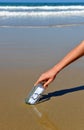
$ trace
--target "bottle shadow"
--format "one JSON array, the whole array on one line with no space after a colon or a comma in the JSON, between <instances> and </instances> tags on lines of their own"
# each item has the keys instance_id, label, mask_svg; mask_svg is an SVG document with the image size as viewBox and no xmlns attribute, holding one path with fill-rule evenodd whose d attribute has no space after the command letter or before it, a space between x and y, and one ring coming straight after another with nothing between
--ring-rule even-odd
<instances>
[{"instance_id":1,"label":"bottle shadow","mask_svg":"<svg viewBox=\"0 0 84 130\"><path fill-rule=\"evenodd\" d=\"M56 91L43 95L42 96L39 101L38 103L41 103L49 100L53 97L62 96L66 94L71 93L78 91L84 90L84 85L76 87L73 88L65 89L57 91Z\"/></svg>"}]
</instances>

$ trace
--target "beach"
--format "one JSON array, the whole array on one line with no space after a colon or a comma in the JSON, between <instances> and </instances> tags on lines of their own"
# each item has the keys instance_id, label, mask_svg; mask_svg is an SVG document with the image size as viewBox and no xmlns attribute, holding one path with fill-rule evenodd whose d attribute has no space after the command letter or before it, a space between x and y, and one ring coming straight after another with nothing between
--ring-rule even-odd
<instances>
[{"instance_id":1,"label":"beach","mask_svg":"<svg viewBox=\"0 0 84 130\"><path fill-rule=\"evenodd\" d=\"M59 73L55 80L45 91L43 100L35 105L31 105L25 104L25 99L31 90L34 84L40 75L52 67L62 59L67 53L84 39L84 25L80 24L80 25L53 27L0 27L0 129L3 130L60 130L84 130L84 57L81 58L67 67Z\"/></svg>"}]
</instances>

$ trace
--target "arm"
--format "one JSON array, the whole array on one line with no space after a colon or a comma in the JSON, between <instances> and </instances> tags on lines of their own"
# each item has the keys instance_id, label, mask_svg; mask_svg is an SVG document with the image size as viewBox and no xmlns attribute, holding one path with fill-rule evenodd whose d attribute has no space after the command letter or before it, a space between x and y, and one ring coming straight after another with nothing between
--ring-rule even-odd
<instances>
[{"instance_id":1,"label":"arm","mask_svg":"<svg viewBox=\"0 0 84 130\"><path fill-rule=\"evenodd\" d=\"M44 82L44 87L47 87L55 78L58 73L64 68L79 58L83 56L84 56L84 41L82 41L82 42L67 54L61 61L52 68L46 72L42 74L35 84L36 85L39 83Z\"/></svg>"}]
</instances>

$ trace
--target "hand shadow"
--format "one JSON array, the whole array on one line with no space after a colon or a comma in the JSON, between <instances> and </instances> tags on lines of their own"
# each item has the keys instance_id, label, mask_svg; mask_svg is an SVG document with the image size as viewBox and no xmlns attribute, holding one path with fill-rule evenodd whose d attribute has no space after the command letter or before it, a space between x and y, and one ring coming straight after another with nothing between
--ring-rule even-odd
<instances>
[{"instance_id":1,"label":"hand shadow","mask_svg":"<svg viewBox=\"0 0 84 130\"><path fill-rule=\"evenodd\" d=\"M51 99L53 97L62 96L66 94L78 91L84 90L84 85L82 86L75 87L73 88L65 89L57 91L56 91L43 95L42 96L39 101L38 103L44 102Z\"/></svg>"}]
</instances>

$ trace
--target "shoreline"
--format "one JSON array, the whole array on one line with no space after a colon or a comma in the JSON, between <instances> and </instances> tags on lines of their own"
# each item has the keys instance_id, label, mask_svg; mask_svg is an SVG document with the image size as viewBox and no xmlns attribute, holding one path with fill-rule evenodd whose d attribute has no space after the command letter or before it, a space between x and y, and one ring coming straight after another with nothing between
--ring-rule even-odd
<instances>
[{"instance_id":1,"label":"shoreline","mask_svg":"<svg viewBox=\"0 0 84 130\"><path fill-rule=\"evenodd\" d=\"M30 26L32 25L27 26L29 25L25 26L27 25L23 26L20 26L16 25L18 26L10 25L2 25L4 26L0 25L0 28L57 28L70 27L80 26L84 26L84 22L80 23L75 23L67 24L63 24L49 25L39 25L41 26L37 25L38 26L34 25Z\"/></svg>"}]
</instances>

